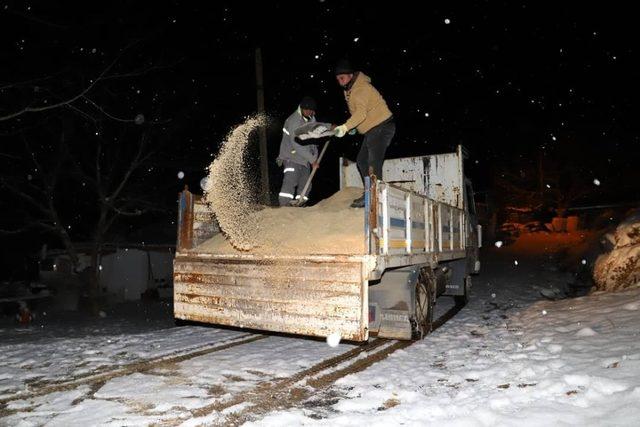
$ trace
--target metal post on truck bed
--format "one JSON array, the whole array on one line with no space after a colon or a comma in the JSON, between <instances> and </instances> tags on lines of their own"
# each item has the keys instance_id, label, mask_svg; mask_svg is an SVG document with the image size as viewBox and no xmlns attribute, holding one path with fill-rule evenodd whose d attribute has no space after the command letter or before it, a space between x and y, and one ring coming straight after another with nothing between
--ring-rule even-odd
<instances>
[{"instance_id":1,"label":"metal post on truck bed","mask_svg":"<svg viewBox=\"0 0 640 427\"><path fill-rule=\"evenodd\" d=\"M368 176L364 178L364 185L365 189L364 194L365 199L364 214L364 228L365 248L367 248L367 253L371 254L371 233L370 224L371 216L370 218L371 202L371 180Z\"/></svg>"},{"instance_id":2,"label":"metal post on truck bed","mask_svg":"<svg viewBox=\"0 0 640 427\"><path fill-rule=\"evenodd\" d=\"M193 246L193 232L194 210L194 198L192 193L188 190L188 186L185 186L184 190L179 193L178 227L177 251L185 249L191 249Z\"/></svg>"}]
</instances>

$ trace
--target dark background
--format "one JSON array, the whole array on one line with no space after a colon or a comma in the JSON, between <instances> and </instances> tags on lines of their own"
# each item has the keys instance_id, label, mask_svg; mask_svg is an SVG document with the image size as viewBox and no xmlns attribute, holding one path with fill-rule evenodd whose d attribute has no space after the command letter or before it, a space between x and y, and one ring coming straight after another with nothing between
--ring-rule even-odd
<instances>
[{"instance_id":1,"label":"dark background","mask_svg":"<svg viewBox=\"0 0 640 427\"><path fill-rule=\"evenodd\" d=\"M152 140L156 153L136 177L135 184L154 196L158 209L152 214L122 221L113 230L113 239L170 241L175 236L175 197L185 184L195 189L229 129L256 110L254 48L262 48L267 113L273 118L268 140L272 193L277 192L281 175L274 162L280 139L280 124L295 108L303 95L312 95L319 101L318 120L344 123L347 108L332 73L335 62L345 56L371 78L395 114L398 130L387 157L407 156L452 151L461 143L471 152L466 167L480 198L496 200L500 206L529 202L507 198L505 185L512 184L527 192L549 191L548 204L557 203L563 193L577 194L564 204L622 203L638 200L639 129L638 124L638 27L633 11L612 3L478 1L443 4L408 2L339 2L335 1L247 2L27 2L0 0L0 117L28 106L68 99L80 92L117 59L109 73L120 77L100 82L89 94L103 112L83 102L0 121L2 175L20 177L32 173L23 145L24 137L44 153L53 148L61 128L79 151L94 146L95 138L132 142L143 127L154 127ZM89 239L92 194L63 183L56 199L77 241ZM317 200L337 190L337 159L341 154L354 159L361 139L347 136L334 142L317 176L312 197ZM55 247L56 239L38 230L0 235L7 252L2 257L5 266L46 242ZM23 225L26 207L5 191L0 195L1 229L9 231ZM140 113L146 117L143 126L129 122Z\"/></svg>"}]
</instances>

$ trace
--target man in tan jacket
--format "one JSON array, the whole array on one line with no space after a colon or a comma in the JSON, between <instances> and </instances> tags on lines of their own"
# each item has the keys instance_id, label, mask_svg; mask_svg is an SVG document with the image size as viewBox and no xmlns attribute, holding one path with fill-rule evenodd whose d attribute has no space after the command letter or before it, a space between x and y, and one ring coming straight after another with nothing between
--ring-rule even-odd
<instances>
[{"instance_id":1,"label":"man in tan jacket","mask_svg":"<svg viewBox=\"0 0 640 427\"><path fill-rule=\"evenodd\" d=\"M393 120L393 116L381 94L371 84L371 79L363 73L355 70L347 60L340 60L337 65L335 71L336 78L343 91L351 116L344 124L335 127L335 135L341 138L347 133L356 132L365 135L357 158L357 164L364 182L364 177L372 174L382 180L382 167L386 150L395 134L395 124ZM350 207L364 207L364 195L354 200Z\"/></svg>"}]
</instances>

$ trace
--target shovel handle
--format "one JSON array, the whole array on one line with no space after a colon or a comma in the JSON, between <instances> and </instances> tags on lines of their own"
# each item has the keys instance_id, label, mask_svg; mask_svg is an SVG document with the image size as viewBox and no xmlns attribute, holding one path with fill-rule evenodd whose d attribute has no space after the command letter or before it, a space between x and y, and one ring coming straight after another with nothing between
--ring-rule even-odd
<instances>
[{"instance_id":1,"label":"shovel handle","mask_svg":"<svg viewBox=\"0 0 640 427\"><path fill-rule=\"evenodd\" d=\"M317 168L312 168L312 170L308 179L301 193L300 194L299 204L303 202L303 199L306 194L312 180L316 172ZM325 142L325 143L317 160L318 165L320 163L324 154L328 147L330 140L330 139Z\"/></svg>"}]
</instances>

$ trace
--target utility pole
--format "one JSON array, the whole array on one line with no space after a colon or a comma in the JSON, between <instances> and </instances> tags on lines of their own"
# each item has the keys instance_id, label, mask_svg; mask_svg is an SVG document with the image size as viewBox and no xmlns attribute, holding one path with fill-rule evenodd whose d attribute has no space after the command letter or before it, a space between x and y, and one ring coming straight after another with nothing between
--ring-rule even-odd
<instances>
[{"instance_id":1,"label":"utility pole","mask_svg":"<svg viewBox=\"0 0 640 427\"><path fill-rule=\"evenodd\" d=\"M259 143L260 157L261 183L262 199L265 204L270 204L270 192L269 179L266 126L259 127ZM265 110L264 95L263 72L261 48L257 47L255 51L256 88L257 90L257 105L258 113L263 114Z\"/></svg>"}]
</instances>

